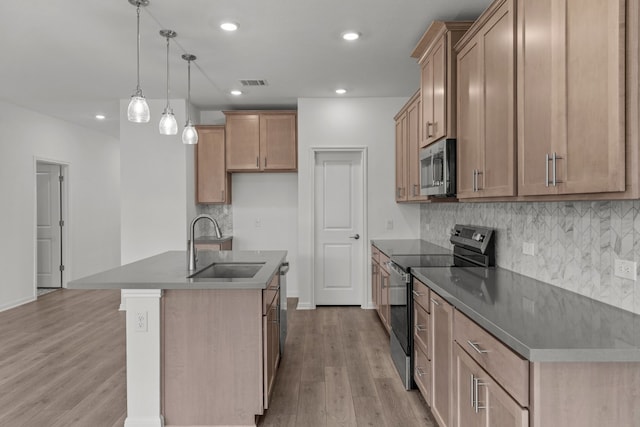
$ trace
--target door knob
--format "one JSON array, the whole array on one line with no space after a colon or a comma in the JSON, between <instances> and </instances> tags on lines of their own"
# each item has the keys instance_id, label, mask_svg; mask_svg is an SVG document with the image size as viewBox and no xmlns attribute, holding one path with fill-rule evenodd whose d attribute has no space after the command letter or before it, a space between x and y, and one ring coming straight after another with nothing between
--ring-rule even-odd
<instances>
[{"instance_id":1,"label":"door knob","mask_svg":"<svg viewBox=\"0 0 640 427\"><path fill-rule=\"evenodd\" d=\"M349 237L356 240L358 240L360 238L359 234L355 234L355 235Z\"/></svg>"}]
</instances>

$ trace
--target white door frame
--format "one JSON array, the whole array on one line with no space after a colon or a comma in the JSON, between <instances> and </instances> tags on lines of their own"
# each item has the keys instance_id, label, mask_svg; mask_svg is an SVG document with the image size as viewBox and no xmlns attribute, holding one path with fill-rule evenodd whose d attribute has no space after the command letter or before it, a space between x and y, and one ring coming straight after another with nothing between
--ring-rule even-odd
<instances>
[{"instance_id":1,"label":"white door frame","mask_svg":"<svg viewBox=\"0 0 640 427\"><path fill-rule=\"evenodd\" d=\"M361 236L363 248L362 252L363 258L362 267L362 275L363 281L361 293L361 308L368 308L368 291L369 287L366 284L368 276L367 259L367 248L364 242L368 242L368 226L367 222L368 214L368 197L367 193L368 185L368 166L367 162L368 156L368 148L365 146L340 146L336 147L328 146L311 147L309 151L309 164L313 170L309 175L309 191L311 203L315 205L315 174L316 154L324 152L352 152L360 154L362 179L362 224L363 228ZM310 282L310 307L304 307L314 309L316 308L315 299L315 231L316 227L315 208L312 208L310 212L311 218L311 227L308 228L309 236L311 260L310 265L311 273L309 278Z\"/></svg>"},{"instance_id":2,"label":"white door frame","mask_svg":"<svg viewBox=\"0 0 640 427\"><path fill-rule=\"evenodd\" d=\"M70 163L53 159L34 156L33 161L33 182L34 186L33 197L34 202L33 219L33 233L32 242L34 243L33 252L33 283L34 295L37 295L37 198L37 181L36 177L37 171L37 163L46 163L61 166L64 178L62 185L61 207L63 220L65 221L61 231L62 247L62 262L65 268L62 273L61 286L65 289L70 278L71 265L70 234L70 228L71 224L69 206L70 194L69 187L69 175Z\"/></svg>"}]
</instances>

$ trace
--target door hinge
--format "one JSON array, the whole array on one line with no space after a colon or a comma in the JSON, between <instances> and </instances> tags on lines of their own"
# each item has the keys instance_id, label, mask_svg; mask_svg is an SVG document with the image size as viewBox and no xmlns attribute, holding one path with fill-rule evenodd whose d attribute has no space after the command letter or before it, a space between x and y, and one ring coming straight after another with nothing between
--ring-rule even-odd
<instances>
[{"instance_id":1,"label":"door hinge","mask_svg":"<svg viewBox=\"0 0 640 427\"><path fill-rule=\"evenodd\" d=\"M65 225L64 222L64 220L60 220L59 222L59 226L62 227Z\"/></svg>"},{"instance_id":2,"label":"door hinge","mask_svg":"<svg viewBox=\"0 0 640 427\"><path fill-rule=\"evenodd\" d=\"M64 265L60 265L59 268L59 269L62 273L65 269L65 266Z\"/></svg>"}]
</instances>

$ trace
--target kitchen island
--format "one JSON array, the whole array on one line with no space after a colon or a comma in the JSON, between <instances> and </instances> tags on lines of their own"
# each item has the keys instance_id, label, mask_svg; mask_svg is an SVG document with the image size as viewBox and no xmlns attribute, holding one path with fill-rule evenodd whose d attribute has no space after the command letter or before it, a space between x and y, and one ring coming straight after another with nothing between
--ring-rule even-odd
<instances>
[{"instance_id":1,"label":"kitchen island","mask_svg":"<svg viewBox=\"0 0 640 427\"><path fill-rule=\"evenodd\" d=\"M279 270L286 257L286 251L201 251L195 272L188 272L186 251L171 251L71 282L68 287L79 289L121 289L126 310L127 382L127 410L126 427L253 425L267 407L279 359L279 323L280 319Z\"/></svg>"}]
</instances>

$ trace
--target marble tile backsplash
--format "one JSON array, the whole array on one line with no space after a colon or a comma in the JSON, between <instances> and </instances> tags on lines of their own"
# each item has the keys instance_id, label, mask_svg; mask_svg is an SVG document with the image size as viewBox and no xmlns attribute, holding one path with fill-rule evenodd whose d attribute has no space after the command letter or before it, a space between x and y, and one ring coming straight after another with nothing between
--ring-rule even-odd
<instances>
[{"instance_id":1,"label":"marble tile backsplash","mask_svg":"<svg viewBox=\"0 0 640 427\"><path fill-rule=\"evenodd\" d=\"M496 262L498 266L576 292L617 307L640 314L640 287L633 281L614 276L614 260L619 259L640 262L640 201L605 201L601 202L459 203L421 204L421 239L450 248L449 231L455 223L487 226L496 229ZM523 255L523 242L533 243L535 247L535 256Z\"/></svg>"},{"instance_id":2,"label":"marble tile backsplash","mask_svg":"<svg viewBox=\"0 0 640 427\"><path fill-rule=\"evenodd\" d=\"M228 235L233 233L233 222L232 205L197 204L196 207L197 214L210 214L218 223L223 235ZM196 225L196 236L216 236L211 222L207 220L200 220Z\"/></svg>"}]
</instances>

